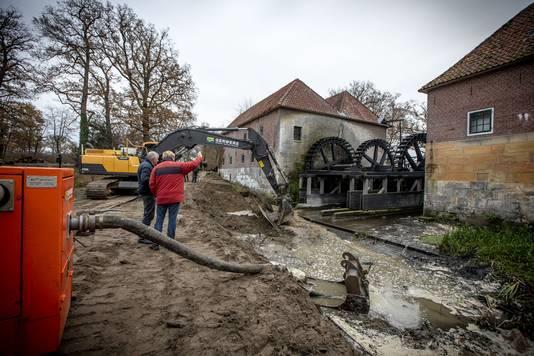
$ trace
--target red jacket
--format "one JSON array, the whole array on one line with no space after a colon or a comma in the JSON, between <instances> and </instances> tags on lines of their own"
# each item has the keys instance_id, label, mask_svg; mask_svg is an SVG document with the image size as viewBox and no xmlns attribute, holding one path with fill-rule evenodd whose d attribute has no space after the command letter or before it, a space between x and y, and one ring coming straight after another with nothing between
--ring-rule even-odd
<instances>
[{"instance_id":1,"label":"red jacket","mask_svg":"<svg viewBox=\"0 0 534 356\"><path fill-rule=\"evenodd\" d=\"M184 162L164 161L160 163L152 170L149 183L150 189L156 198L156 204L161 205L180 203L184 201L184 175L189 173L201 164L202 158L198 157L192 161Z\"/></svg>"}]
</instances>

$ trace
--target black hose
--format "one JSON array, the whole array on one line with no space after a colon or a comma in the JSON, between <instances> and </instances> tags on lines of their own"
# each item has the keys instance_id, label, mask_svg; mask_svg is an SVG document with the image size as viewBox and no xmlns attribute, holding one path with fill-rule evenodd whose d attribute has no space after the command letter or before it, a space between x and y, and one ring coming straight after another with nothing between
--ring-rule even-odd
<instances>
[{"instance_id":1,"label":"black hose","mask_svg":"<svg viewBox=\"0 0 534 356\"><path fill-rule=\"evenodd\" d=\"M99 215L95 216L90 216L95 218L95 227L99 229L110 228L121 228L153 242L185 258L204 266L214 269L224 271L237 273L254 274L258 273L271 266L270 264L241 264L228 262L215 258L203 255L195 251L186 245L175 240L168 238L158 231L135 220L117 215ZM79 219L72 219L71 228L77 230L81 229L76 225Z\"/></svg>"}]
</instances>

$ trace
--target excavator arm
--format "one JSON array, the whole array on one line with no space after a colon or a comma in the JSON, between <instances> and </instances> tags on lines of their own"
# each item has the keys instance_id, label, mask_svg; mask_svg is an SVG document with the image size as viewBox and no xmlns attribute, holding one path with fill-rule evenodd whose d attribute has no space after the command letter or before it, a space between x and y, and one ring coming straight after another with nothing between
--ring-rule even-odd
<instances>
[{"instance_id":1,"label":"excavator arm","mask_svg":"<svg viewBox=\"0 0 534 356\"><path fill-rule=\"evenodd\" d=\"M263 172L276 195L278 200L279 208L276 224L280 225L283 221L291 212L291 205L287 196L288 181L269 146L262 136L251 128L183 128L175 131L169 134L151 149L157 152L161 155L165 150L170 150L178 154L182 154L198 145L211 145L251 151L254 158ZM238 131L245 133L244 139L238 139L220 134L219 132L233 132ZM266 216L267 219L272 222L272 219Z\"/></svg>"}]
</instances>

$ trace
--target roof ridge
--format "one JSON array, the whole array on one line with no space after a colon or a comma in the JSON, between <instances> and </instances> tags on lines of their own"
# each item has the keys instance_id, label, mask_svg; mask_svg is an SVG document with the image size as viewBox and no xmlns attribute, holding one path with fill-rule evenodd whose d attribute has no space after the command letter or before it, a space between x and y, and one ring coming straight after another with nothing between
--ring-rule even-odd
<instances>
[{"instance_id":1,"label":"roof ridge","mask_svg":"<svg viewBox=\"0 0 534 356\"><path fill-rule=\"evenodd\" d=\"M290 86L287 91L286 91L282 97L278 102L279 105L283 105L283 103L287 97L289 93L293 90L293 88L298 81L301 81L297 78L288 84L290 84Z\"/></svg>"}]
</instances>

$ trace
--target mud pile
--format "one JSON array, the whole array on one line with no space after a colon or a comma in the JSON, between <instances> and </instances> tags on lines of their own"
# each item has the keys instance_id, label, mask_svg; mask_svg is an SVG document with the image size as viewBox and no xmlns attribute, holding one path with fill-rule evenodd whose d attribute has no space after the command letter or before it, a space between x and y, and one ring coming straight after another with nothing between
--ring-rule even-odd
<instances>
[{"instance_id":1,"label":"mud pile","mask_svg":"<svg viewBox=\"0 0 534 356\"><path fill-rule=\"evenodd\" d=\"M307 294L288 273L274 270L258 275L242 275L211 270L184 259L165 250L155 251L137 243L137 237L121 230L104 230L91 237L80 238L85 247L77 245L75 259L74 296L61 350L65 353L178 354L260 354L354 354L352 347L336 326L318 311L308 299ZM187 202L181 209L181 219L175 236L178 240L205 254L238 262L265 262L246 242L235 237L247 233L261 234L283 238L286 232L277 232L261 217L227 215L228 212L255 211L256 198L238 190L228 183L209 177L196 184L186 184ZM142 202L136 201L121 206L121 214L138 219L142 214Z\"/></svg>"}]
</instances>

